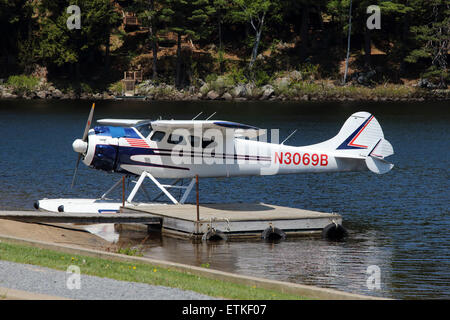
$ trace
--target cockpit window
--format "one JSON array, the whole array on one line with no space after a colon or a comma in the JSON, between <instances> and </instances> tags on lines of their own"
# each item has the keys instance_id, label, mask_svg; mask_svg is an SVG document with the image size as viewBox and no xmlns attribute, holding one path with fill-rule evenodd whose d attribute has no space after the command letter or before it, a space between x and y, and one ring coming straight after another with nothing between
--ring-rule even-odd
<instances>
[{"instance_id":1,"label":"cockpit window","mask_svg":"<svg viewBox=\"0 0 450 320\"><path fill-rule=\"evenodd\" d=\"M175 134L173 134L173 133L169 135L167 142L171 144L178 144L185 145L186 143L183 137L183 136Z\"/></svg>"},{"instance_id":2,"label":"cockpit window","mask_svg":"<svg viewBox=\"0 0 450 320\"><path fill-rule=\"evenodd\" d=\"M203 138L201 141L201 147L204 148L213 147L216 145L217 145L214 140L215 139L211 139ZM190 136L189 139L190 139L190 143L192 147L197 147L197 149L200 145L200 138L195 136Z\"/></svg>"},{"instance_id":3,"label":"cockpit window","mask_svg":"<svg viewBox=\"0 0 450 320\"><path fill-rule=\"evenodd\" d=\"M135 126L136 129L141 133L144 138L147 138L152 131L152 128L150 124L148 123L143 123L145 124L140 124Z\"/></svg>"},{"instance_id":4,"label":"cockpit window","mask_svg":"<svg viewBox=\"0 0 450 320\"><path fill-rule=\"evenodd\" d=\"M165 135L165 132L159 131L155 131L151 137L150 139L153 141L158 142L162 141Z\"/></svg>"},{"instance_id":5,"label":"cockpit window","mask_svg":"<svg viewBox=\"0 0 450 320\"><path fill-rule=\"evenodd\" d=\"M215 139L209 139L203 138L202 141L202 148L208 148L216 146L218 144L213 140Z\"/></svg>"}]
</instances>

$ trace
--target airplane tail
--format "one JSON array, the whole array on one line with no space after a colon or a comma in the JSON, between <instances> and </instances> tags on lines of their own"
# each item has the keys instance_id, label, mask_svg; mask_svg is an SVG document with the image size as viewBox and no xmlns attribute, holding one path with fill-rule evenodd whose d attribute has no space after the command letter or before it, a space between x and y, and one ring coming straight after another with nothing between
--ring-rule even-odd
<instances>
[{"instance_id":1,"label":"airplane tail","mask_svg":"<svg viewBox=\"0 0 450 320\"><path fill-rule=\"evenodd\" d=\"M395 153L393 147L388 141L384 139L384 135L381 126L374 116L367 112L358 112L351 115L346 121L336 136L331 139L320 144L323 147L334 150L334 155L336 158L357 159L365 160L366 165L369 170L378 174L382 174L391 170L394 165L383 159Z\"/></svg>"}]
</instances>

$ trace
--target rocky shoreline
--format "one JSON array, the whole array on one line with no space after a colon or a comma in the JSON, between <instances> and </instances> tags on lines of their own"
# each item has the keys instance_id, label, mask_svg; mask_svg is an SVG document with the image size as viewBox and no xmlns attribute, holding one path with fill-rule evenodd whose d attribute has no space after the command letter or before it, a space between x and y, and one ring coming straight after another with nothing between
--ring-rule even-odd
<instances>
[{"instance_id":1,"label":"rocky shoreline","mask_svg":"<svg viewBox=\"0 0 450 320\"><path fill-rule=\"evenodd\" d=\"M197 87L193 86L179 90L172 85L162 83L156 84L150 80L146 80L136 86L134 94L125 95L113 90L106 90L99 92L76 92L72 90L60 90L50 83L38 86L32 90L19 90L6 84L0 84L0 99L60 99L103 100L128 99L174 101L220 100L227 101L430 101L439 101L450 100L450 89L425 89L417 86L397 85L383 85L372 87L360 86L352 84L344 86L334 84L330 81L325 82L311 81L293 81L291 77L283 77L275 79L272 83L261 86L257 86L253 83L226 84L226 79L219 77L213 81L203 82Z\"/></svg>"}]
</instances>

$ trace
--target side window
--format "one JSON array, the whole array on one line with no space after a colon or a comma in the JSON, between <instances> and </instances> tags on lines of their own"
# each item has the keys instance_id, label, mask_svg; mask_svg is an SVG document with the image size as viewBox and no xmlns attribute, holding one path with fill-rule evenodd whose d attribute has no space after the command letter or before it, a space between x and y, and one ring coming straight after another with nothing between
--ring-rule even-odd
<instances>
[{"instance_id":1,"label":"side window","mask_svg":"<svg viewBox=\"0 0 450 320\"><path fill-rule=\"evenodd\" d=\"M165 135L165 132L159 131L155 131L151 137L150 139L153 141L158 142L162 141Z\"/></svg>"},{"instance_id":2,"label":"side window","mask_svg":"<svg viewBox=\"0 0 450 320\"><path fill-rule=\"evenodd\" d=\"M215 139L209 139L203 138L201 142L201 147L203 148L214 147L216 144L214 140ZM199 147L200 145L200 138L195 136L190 136L189 139L190 143L192 147Z\"/></svg>"},{"instance_id":3,"label":"side window","mask_svg":"<svg viewBox=\"0 0 450 320\"><path fill-rule=\"evenodd\" d=\"M209 139L203 138L202 143L202 148L210 148L216 146L216 144L214 140L215 139Z\"/></svg>"},{"instance_id":4,"label":"side window","mask_svg":"<svg viewBox=\"0 0 450 320\"><path fill-rule=\"evenodd\" d=\"M183 136L175 134L170 134L168 138L167 142L171 144L178 144L185 145L186 143L184 139L183 140Z\"/></svg>"}]
</instances>

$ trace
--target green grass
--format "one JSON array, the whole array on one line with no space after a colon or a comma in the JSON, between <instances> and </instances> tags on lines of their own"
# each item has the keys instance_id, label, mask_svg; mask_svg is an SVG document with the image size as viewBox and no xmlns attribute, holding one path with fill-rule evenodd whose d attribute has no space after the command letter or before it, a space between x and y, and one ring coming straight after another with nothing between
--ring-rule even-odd
<instances>
[{"instance_id":1,"label":"green grass","mask_svg":"<svg viewBox=\"0 0 450 320\"><path fill-rule=\"evenodd\" d=\"M118 280L151 284L178 288L184 290L190 290L207 295L215 297L220 297L228 299L248 299L269 300L306 299L296 295L288 294L273 290L268 290L251 286L243 285L211 279L187 273L142 263L129 263L91 257L78 255L72 255L55 251L20 245L0 242L0 260L43 266L54 269L66 271L69 265L74 265L79 266L82 274L109 278Z\"/></svg>"}]
</instances>

